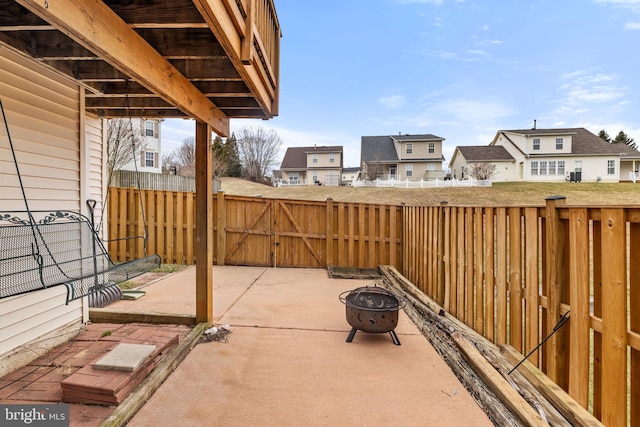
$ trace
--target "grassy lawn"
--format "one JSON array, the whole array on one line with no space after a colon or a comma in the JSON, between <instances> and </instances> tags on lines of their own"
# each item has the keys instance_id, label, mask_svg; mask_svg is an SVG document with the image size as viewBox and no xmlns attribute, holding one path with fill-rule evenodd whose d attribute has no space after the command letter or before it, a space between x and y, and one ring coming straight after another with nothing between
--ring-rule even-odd
<instances>
[{"instance_id":1,"label":"grassy lawn","mask_svg":"<svg viewBox=\"0 0 640 427\"><path fill-rule=\"evenodd\" d=\"M319 186L291 187L273 187L233 178L222 178L222 190L229 195L258 196L274 198L323 201L330 197L335 201L395 204L405 203L409 205L433 205L445 201L452 205L494 206L527 205L543 205L547 197L560 195L567 197L567 204L592 206L605 205L640 205L640 184L626 183L571 183L567 182L551 183L499 182L488 188L437 188L425 189L331 187Z\"/></svg>"}]
</instances>

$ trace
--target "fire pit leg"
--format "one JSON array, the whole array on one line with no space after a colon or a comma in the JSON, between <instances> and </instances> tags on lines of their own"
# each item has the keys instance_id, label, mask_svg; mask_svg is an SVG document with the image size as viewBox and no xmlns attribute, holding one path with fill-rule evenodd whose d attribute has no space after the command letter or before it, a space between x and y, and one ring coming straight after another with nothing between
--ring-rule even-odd
<instances>
[{"instance_id":1,"label":"fire pit leg","mask_svg":"<svg viewBox=\"0 0 640 427\"><path fill-rule=\"evenodd\" d=\"M397 345L401 345L400 341L399 340L397 335L394 330L392 330L388 332L390 334L394 344Z\"/></svg>"},{"instance_id":2,"label":"fire pit leg","mask_svg":"<svg viewBox=\"0 0 640 427\"><path fill-rule=\"evenodd\" d=\"M346 342L351 343L353 339L357 330L355 327L352 327L352 328L346 340Z\"/></svg>"}]
</instances>

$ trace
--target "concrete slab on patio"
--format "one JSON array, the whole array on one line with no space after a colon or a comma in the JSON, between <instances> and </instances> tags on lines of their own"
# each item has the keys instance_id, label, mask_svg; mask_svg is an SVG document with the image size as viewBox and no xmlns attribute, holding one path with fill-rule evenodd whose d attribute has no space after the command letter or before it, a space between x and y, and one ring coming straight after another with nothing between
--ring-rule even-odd
<instances>
[{"instance_id":1,"label":"concrete slab on patio","mask_svg":"<svg viewBox=\"0 0 640 427\"><path fill-rule=\"evenodd\" d=\"M402 311L396 330L402 345L394 345L389 334L357 333L352 343L345 343L350 327L345 318L345 307L337 298L341 292L374 283L374 280L330 279L326 270L215 266L214 271L214 315L217 324L230 324L232 331L225 342L199 343L127 425L134 426L178 425L185 426L220 425L228 426L337 425L387 426L392 424L404 426L488 426L492 424L445 363ZM121 301L109 307L117 310L148 311L181 314L195 314L195 269L189 268L145 287L146 295L138 300Z\"/></svg>"}]
</instances>

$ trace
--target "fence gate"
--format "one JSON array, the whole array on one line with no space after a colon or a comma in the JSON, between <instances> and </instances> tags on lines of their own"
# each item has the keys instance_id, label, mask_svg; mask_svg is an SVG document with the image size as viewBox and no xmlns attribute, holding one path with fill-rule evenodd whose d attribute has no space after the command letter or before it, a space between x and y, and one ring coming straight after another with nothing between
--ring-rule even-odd
<instances>
[{"instance_id":1,"label":"fence gate","mask_svg":"<svg viewBox=\"0 0 640 427\"><path fill-rule=\"evenodd\" d=\"M273 231L274 205L274 199L265 199L229 197L225 197L217 202L224 200L224 220L217 220L218 226L225 224L225 245L224 264L231 265L273 266L274 235Z\"/></svg>"},{"instance_id":2,"label":"fence gate","mask_svg":"<svg viewBox=\"0 0 640 427\"><path fill-rule=\"evenodd\" d=\"M245 265L281 267L309 267L322 268L326 266L325 246L326 242L326 208L324 203L314 203L272 199L241 198L233 196L224 198L226 221L217 223L225 223L226 238L224 259L226 265Z\"/></svg>"}]
</instances>

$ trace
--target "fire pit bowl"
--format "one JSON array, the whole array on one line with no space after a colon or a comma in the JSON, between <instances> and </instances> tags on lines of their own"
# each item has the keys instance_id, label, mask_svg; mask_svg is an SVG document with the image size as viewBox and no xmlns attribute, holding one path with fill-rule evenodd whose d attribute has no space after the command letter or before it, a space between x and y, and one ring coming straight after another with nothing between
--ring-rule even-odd
<instances>
[{"instance_id":1,"label":"fire pit bowl","mask_svg":"<svg viewBox=\"0 0 640 427\"><path fill-rule=\"evenodd\" d=\"M400 342L394 330L398 322L398 311L405 306L405 301L400 299L384 288L378 287L374 285L357 288L340 294L339 299L346 307L346 318L348 322L352 327L346 342L352 342L357 330L372 333L389 333L395 345L400 345Z\"/></svg>"}]
</instances>

